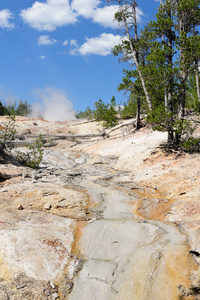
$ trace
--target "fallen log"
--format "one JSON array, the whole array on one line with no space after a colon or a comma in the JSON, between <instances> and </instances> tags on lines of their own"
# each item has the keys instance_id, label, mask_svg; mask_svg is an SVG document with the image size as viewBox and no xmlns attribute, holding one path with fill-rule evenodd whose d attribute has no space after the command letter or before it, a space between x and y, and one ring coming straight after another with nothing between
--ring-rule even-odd
<instances>
[{"instance_id":1,"label":"fallen log","mask_svg":"<svg viewBox=\"0 0 200 300\"><path fill-rule=\"evenodd\" d=\"M5 173L1 173L0 171L0 181L4 181L10 179L14 177L17 177L22 175L22 173L15 174L11 175Z\"/></svg>"}]
</instances>

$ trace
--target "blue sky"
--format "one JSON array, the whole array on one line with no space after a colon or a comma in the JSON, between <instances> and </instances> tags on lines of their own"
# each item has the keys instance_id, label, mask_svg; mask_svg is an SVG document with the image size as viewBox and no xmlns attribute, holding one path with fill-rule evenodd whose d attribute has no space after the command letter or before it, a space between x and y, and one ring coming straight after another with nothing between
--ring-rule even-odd
<instances>
[{"instance_id":1,"label":"blue sky","mask_svg":"<svg viewBox=\"0 0 200 300\"><path fill-rule=\"evenodd\" d=\"M105 102L110 101L114 94L118 104L125 100L123 92L117 92L117 86L123 78L122 69L129 66L118 63L118 59L111 54L111 50L120 40L120 34L116 32L117 26L113 21L114 12L117 8L116 3L108 7L106 1L94 0L0 0L0 99L4 102L26 100L40 110L50 110L56 102L59 107L54 117L46 114L46 118L53 118L61 121L70 117L70 113L74 110L83 110L88 106L93 107L95 101L100 98ZM154 0L138 0L138 15L141 20L140 26L144 25L155 15L159 2Z\"/></svg>"}]
</instances>

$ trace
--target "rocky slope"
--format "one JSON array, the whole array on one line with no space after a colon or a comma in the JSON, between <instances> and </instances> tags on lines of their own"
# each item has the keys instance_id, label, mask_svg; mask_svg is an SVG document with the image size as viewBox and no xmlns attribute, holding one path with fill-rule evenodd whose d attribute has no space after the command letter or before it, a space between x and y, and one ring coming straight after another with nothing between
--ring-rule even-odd
<instances>
[{"instance_id":1,"label":"rocky slope","mask_svg":"<svg viewBox=\"0 0 200 300\"><path fill-rule=\"evenodd\" d=\"M152 132L151 128L144 127L138 133L133 133L131 125L121 126L116 130L109 133L109 139L98 135L102 130L100 125L94 122L48 122L42 119L32 120L17 116L18 133L28 137L42 133L60 136L51 147L45 147L41 167L37 172L22 166L13 161L0 165L0 172L3 179L0 186L0 299L5 300L29 299L33 300L68 299L98 300L133 299L141 300L192 299L200 299L200 276L199 271L200 241L200 154L175 154L165 155L158 146L167 139L165 133ZM3 126L6 118L0 117L0 122ZM200 133L197 128L196 135Z\"/></svg>"}]
</instances>

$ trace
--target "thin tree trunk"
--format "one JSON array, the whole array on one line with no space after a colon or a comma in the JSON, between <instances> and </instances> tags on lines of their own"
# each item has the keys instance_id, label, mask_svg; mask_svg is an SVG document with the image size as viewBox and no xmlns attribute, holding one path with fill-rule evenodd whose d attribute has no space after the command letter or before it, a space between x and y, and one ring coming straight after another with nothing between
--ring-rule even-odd
<instances>
[{"instance_id":1,"label":"thin tree trunk","mask_svg":"<svg viewBox=\"0 0 200 300\"><path fill-rule=\"evenodd\" d=\"M164 98L165 108L169 107L168 106L168 102L167 91L166 85L165 87L164 94Z\"/></svg>"},{"instance_id":2,"label":"thin tree trunk","mask_svg":"<svg viewBox=\"0 0 200 300\"><path fill-rule=\"evenodd\" d=\"M136 122L136 128L138 131L141 127L141 123L140 114L141 102L140 97L141 96L137 95L137 105ZM134 0L133 5L134 22L135 36L135 42L137 46L138 40L137 23L136 8L137 4ZM138 62L139 65L140 60L138 50L136 52L136 58Z\"/></svg>"},{"instance_id":3,"label":"thin tree trunk","mask_svg":"<svg viewBox=\"0 0 200 300\"><path fill-rule=\"evenodd\" d=\"M171 114L168 121L168 144L173 144L174 142L173 120L173 104L172 100L173 86L173 78L172 74L169 75L168 84L168 89L167 102L167 106L168 110ZM173 69L173 59L172 55L173 47L173 32L171 27L170 27L167 32L167 43L168 47L167 62L168 68ZM168 12L168 16L171 20L172 16L172 13L170 8Z\"/></svg>"},{"instance_id":4,"label":"thin tree trunk","mask_svg":"<svg viewBox=\"0 0 200 300\"><path fill-rule=\"evenodd\" d=\"M174 142L174 134L173 130L168 130L168 140L167 141L168 145L172 145Z\"/></svg>"},{"instance_id":5,"label":"thin tree trunk","mask_svg":"<svg viewBox=\"0 0 200 300\"><path fill-rule=\"evenodd\" d=\"M185 81L181 80L184 78L181 78L179 90L179 111L178 113L179 119L183 118L185 114L185 106L186 96L186 92Z\"/></svg>"},{"instance_id":6,"label":"thin tree trunk","mask_svg":"<svg viewBox=\"0 0 200 300\"><path fill-rule=\"evenodd\" d=\"M199 105L199 110L200 108L200 93L199 78L199 66L198 59L196 59L195 62L195 68L196 66L195 71L196 86L197 92L197 97ZM193 28L193 36L195 36L195 25Z\"/></svg>"},{"instance_id":7,"label":"thin tree trunk","mask_svg":"<svg viewBox=\"0 0 200 300\"><path fill-rule=\"evenodd\" d=\"M178 113L179 119L183 118L185 114L185 109L186 91L186 83L185 85L186 75L184 69L184 42L182 38L182 34L185 30L185 27L183 21L180 16L179 30L180 34L180 75L179 94L179 109Z\"/></svg>"},{"instance_id":8,"label":"thin tree trunk","mask_svg":"<svg viewBox=\"0 0 200 300\"><path fill-rule=\"evenodd\" d=\"M164 92L164 100L165 108L167 111L168 106L168 102L167 91L167 85L165 85ZM163 49L164 49L165 40L164 35L163 33L162 35L162 39ZM162 4L162 0L160 0L160 6ZM165 76L165 71L164 73L164 78Z\"/></svg>"},{"instance_id":9,"label":"thin tree trunk","mask_svg":"<svg viewBox=\"0 0 200 300\"><path fill-rule=\"evenodd\" d=\"M146 85L143 75L140 69L138 57L138 54L133 47L133 45L131 39L126 17L123 11L122 5L120 0L118 0L119 5L122 13L122 17L123 19L124 25L129 43L131 52L135 63L140 80L144 91L148 106L150 113L152 110L152 108L150 99ZM133 4L134 18L136 21L136 4L135 0L133 0ZM135 33L137 39L137 32L135 29ZM136 22L135 26L137 24Z\"/></svg>"},{"instance_id":10,"label":"thin tree trunk","mask_svg":"<svg viewBox=\"0 0 200 300\"><path fill-rule=\"evenodd\" d=\"M167 87L165 84L164 91L164 102L166 110L167 110L168 106L168 100L167 91ZM165 42L165 41L163 33L162 35L162 40L163 46ZM164 78L165 76L165 71L164 73ZM164 46L162 47L164 48Z\"/></svg>"},{"instance_id":11,"label":"thin tree trunk","mask_svg":"<svg viewBox=\"0 0 200 300\"><path fill-rule=\"evenodd\" d=\"M145 95L149 109L150 113L152 110L152 108L150 99L146 86L145 81L143 77L143 75L140 69L139 68L139 63L136 56L135 50L133 49L132 42L131 42L129 33L127 33L128 38L129 40L130 46L132 53L136 66L141 82Z\"/></svg>"},{"instance_id":12,"label":"thin tree trunk","mask_svg":"<svg viewBox=\"0 0 200 300\"><path fill-rule=\"evenodd\" d=\"M139 116L141 116L140 112L141 106L140 100L140 96L137 96L137 107L136 122L136 128L138 131L141 127L141 117Z\"/></svg>"},{"instance_id":13,"label":"thin tree trunk","mask_svg":"<svg viewBox=\"0 0 200 300\"><path fill-rule=\"evenodd\" d=\"M196 73L195 71L196 82L197 96L197 98L200 105L200 93L199 78L199 74L198 63L196 60Z\"/></svg>"}]
</instances>

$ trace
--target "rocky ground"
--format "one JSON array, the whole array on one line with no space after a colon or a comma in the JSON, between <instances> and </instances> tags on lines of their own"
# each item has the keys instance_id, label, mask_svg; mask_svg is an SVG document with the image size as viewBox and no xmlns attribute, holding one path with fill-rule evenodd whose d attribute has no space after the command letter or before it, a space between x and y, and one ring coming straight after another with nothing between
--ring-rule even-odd
<instances>
[{"instance_id":1,"label":"rocky ground","mask_svg":"<svg viewBox=\"0 0 200 300\"><path fill-rule=\"evenodd\" d=\"M135 133L131 125L131 120L122 122L114 131L107 130L108 137L103 138L101 125L94 122L50 122L40 119L29 119L17 116L18 134L31 138L37 134L51 135L50 141L44 149L44 156L39 170L35 171L8 160L6 164L0 164L1 180L0 189L0 299L5 300L34 300L67 299L99 300L132 299L142 300L191 299L200 299L200 271L199 267L200 251L200 154L173 153L166 155L159 146L166 140L166 133L155 132L147 126ZM7 119L0 117L0 124L4 125ZM200 128L198 127L195 134L200 137Z\"/></svg>"}]
</instances>

